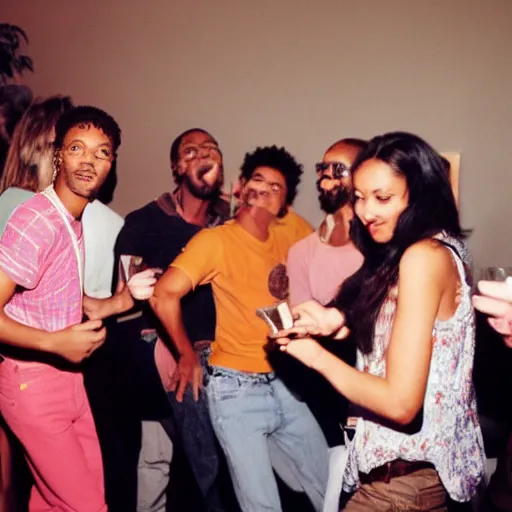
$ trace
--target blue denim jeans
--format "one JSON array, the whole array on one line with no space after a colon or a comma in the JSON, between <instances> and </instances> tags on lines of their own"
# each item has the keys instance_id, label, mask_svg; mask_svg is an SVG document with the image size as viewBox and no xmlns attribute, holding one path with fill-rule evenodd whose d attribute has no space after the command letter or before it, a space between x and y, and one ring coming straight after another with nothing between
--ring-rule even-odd
<instances>
[{"instance_id":1,"label":"blue denim jeans","mask_svg":"<svg viewBox=\"0 0 512 512\"><path fill-rule=\"evenodd\" d=\"M208 373L207 393L211 419L217 437L225 453L238 500L243 512L281 511L281 505L270 457L270 450L278 449L287 460L316 510L321 511L328 478L328 447L322 431L307 406L295 398L274 373L261 374L241 372L216 366L209 366Z\"/></svg>"},{"instance_id":2,"label":"blue denim jeans","mask_svg":"<svg viewBox=\"0 0 512 512\"><path fill-rule=\"evenodd\" d=\"M222 502L220 487L218 479L222 453L216 439L210 420L206 395L202 390L196 403L191 388L187 386L182 403L177 402L174 391L167 393L168 401L172 413L170 418L160 419L162 426L174 443L179 443L184 452L202 497L206 512L225 512L226 508ZM168 470L171 460L163 460L159 454L166 451L166 442L162 435L161 442L157 439L145 439L143 434L143 443L142 453L150 458L139 462L139 485L142 479L140 475L142 463L152 471L156 473ZM141 337L150 347L146 352L150 354L149 360L146 365L153 370L154 375L158 375L154 361L154 349L156 341L156 333L149 332ZM147 485L143 482L142 491L145 500L150 503L158 503L159 495L152 495L152 491L159 488L147 477ZM204 369L209 352L208 346L199 354Z\"/></svg>"},{"instance_id":3,"label":"blue denim jeans","mask_svg":"<svg viewBox=\"0 0 512 512\"><path fill-rule=\"evenodd\" d=\"M169 402L173 411L174 421L185 453L205 503L206 511L211 512L223 512L225 508L222 502L219 475L222 454L211 424L207 398L203 389L200 393L198 401L194 401L192 389L188 385L181 403L177 402L174 391L168 393ZM198 351L204 375L206 371L210 349L209 345Z\"/></svg>"},{"instance_id":4,"label":"blue denim jeans","mask_svg":"<svg viewBox=\"0 0 512 512\"><path fill-rule=\"evenodd\" d=\"M187 386L182 403L177 402L175 393L168 393L169 401L173 410L174 419L183 448L205 502L206 509L210 511L223 511L218 485L218 477L221 452L216 441L210 420L207 401L204 391L201 391L197 402L194 400L192 390Z\"/></svg>"}]
</instances>

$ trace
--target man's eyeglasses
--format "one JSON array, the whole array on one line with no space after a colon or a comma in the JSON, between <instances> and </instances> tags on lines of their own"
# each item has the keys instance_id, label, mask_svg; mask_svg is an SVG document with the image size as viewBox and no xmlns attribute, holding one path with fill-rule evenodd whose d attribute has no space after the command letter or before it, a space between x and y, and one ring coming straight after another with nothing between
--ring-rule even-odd
<instances>
[{"instance_id":1,"label":"man's eyeglasses","mask_svg":"<svg viewBox=\"0 0 512 512\"><path fill-rule=\"evenodd\" d=\"M105 145L101 145L95 148L87 148L82 144L78 142L74 142L63 149L70 155L76 158L81 158L88 154L92 154L95 159L103 160L112 161L114 155L112 150L109 146Z\"/></svg>"},{"instance_id":2,"label":"man's eyeglasses","mask_svg":"<svg viewBox=\"0 0 512 512\"><path fill-rule=\"evenodd\" d=\"M207 142L201 145L189 145L182 149L182 158L186 161L190 161L198 157L201 150L206 150L209 154L216 153L220 155L220 151L218 146L215 143Z\"/></svg>"},{"instance_id":3,"label":"man's eyeglasses","mask_svg":"<svg viewBox=\"0 0 512 512\"><path fill-rule=\"evenodd\" d=\"M321 162L315 164L315 169L318 174L323 174L330 167L332 167L332 175L333 179L337 179L346 178L350 177L350 169L347 165L342 162Z\"/></svg>"}]
</instances>

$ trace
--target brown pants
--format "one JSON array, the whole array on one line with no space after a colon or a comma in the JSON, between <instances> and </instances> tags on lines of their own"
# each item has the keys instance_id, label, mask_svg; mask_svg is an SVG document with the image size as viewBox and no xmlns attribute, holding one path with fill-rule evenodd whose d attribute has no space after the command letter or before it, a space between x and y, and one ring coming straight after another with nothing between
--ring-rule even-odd
<instances>
[{"instance_id":1,"label":"brown pants","mask_svg":"<svg viewBox=\"0 0 512 512\"><path fill-rule=\"evenodd\" d=\"M408 475L394 478L388 483L380 481L362 485L348 501L342 510L352 512L385 512L448 511L447 499L447 494L440 480L437 472L433 469L428 468L419 470Z\"/></svg>"}]
</instances>

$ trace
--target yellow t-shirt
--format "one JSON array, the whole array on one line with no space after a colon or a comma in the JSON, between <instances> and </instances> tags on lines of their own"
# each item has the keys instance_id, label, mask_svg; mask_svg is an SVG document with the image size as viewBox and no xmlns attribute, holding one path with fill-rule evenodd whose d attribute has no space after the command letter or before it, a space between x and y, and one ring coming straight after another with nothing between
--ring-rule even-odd
<instances>
[{"instance_id":1,"label":"yellow t-shirt","mask_svg":"<svg viewBox=\"0 0 512 512\"><path fill-rule=\"evenodd\" d=\"M290 207L286 215L281 218L276 220L276 226L279 228L284 230L287 236L291 237L294 243L302 239L311 234L314 230L310 223L298 214Z\"/></svg>"},{"instance_id":2,"label":"yellow t-shirt","mask_svg":"<svg viewBox=\"0 0 512 512\"><path fill-rule=\"evenodd\" d=\"M248 372L268 372L272 370L266 358L265 347L269 330L264 321L256 316L256 309L275 303L287 294L287 280L284 266L289 248L296 241L276 225L271 227L269 238L263 242L254 237L235 221L231 221L223 225L201 231L191 239L183 251L173 262L172 266L180 269L191 279L193 287L211 282L216 308L217 322L210 360L211 364Z\"/></svg>"}]
</instances>

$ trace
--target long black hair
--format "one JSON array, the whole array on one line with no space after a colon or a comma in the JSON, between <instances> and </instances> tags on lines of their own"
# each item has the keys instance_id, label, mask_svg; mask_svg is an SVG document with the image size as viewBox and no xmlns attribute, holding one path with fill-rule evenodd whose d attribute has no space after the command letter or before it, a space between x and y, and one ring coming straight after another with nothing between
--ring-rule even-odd
<instances>
[{"instance_id":1,"label":"long black hair","mask_svg":"<svg viewBox=\"0 0 512 512\"><path fill-rule=\"evenodd\" d=\"M398 174L406 179L409 195L408 205L399 218L392 238L389 242L381 244L374 241L360 219L355 215L351 225L351 238L364 257L364 262L360 270L344 282L333 303L346 313L355 340L359 349L366 354L372 352L374 327L380 309L390 290L397 282L400 259L408 247L417 242L443 231L452 236L462 238L464 234L461 228L457 208L445 164L442 158L432 147L419 137L405 132L394 132L375 137L369 141L367 148L360 152L352 167L353 177L359 168L367 160L376 159L386 163ZM352 193L352 204L356 196Z\"/></svg>"}]
</instances>

